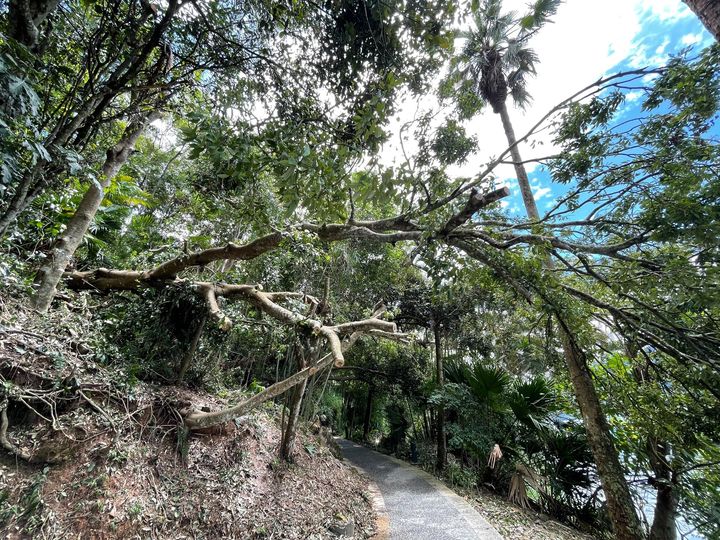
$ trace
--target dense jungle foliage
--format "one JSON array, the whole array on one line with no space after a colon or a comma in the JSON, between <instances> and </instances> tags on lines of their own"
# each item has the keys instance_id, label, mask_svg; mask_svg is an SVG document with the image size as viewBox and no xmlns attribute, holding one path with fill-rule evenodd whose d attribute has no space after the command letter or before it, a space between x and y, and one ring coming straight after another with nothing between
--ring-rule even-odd
<instances>
[{"instance_id":1,"label":"dense jungle foliage","mask_svg":"<svg viewBox=\"0 0 720 540\"><path fill-rule=\"evenodd\" d=\"M223 410L181 409L175 421L186 434L229 422L271 398L284 407L281 458L292 462L297 423L323 423L337 433L418 463L462 487L488 489L600 537L678 539L678 522L708 538L720 538L720 153L717 122L720 103L720 46L685 50L665 63L606 75L583 89L560 89L554 110L535 110L526 86L530 76L542 77L543 51L531 49L535 34L549 32L560 1L538 0L519 13L506 10L500 0L459 3L448 0L233 1L195 0L9 0L0 4L0 293L41 318L80 306L93 314L85 341L98 365L119 367L126 378L115 382L124 393L143 383L201 389L232 402ZM14 426L5 411L23 404L21 388L2 370L0 393L2 451L27 458L12 441ZM508 144L502 155L484 156L467 128L477 122L502 122ZM549 208L539 208L525 166L535 160L563 192ZM418 147L390 166L382 152L398 133ZM528 133L515 133L510 116L514 104L539 121ZM398 119L429 96L435 105L398 127ZM502 201L518 188L522 212L513 214ZM472 159L480 165L471 177L460 177L452 171ZM515 176L506 182L497 171L502 164L514 166ZM527 143L541 134L548 139L544 150ZM0 324L0 334L13 330L10 319Z\"/></svg>"}]
</instances>

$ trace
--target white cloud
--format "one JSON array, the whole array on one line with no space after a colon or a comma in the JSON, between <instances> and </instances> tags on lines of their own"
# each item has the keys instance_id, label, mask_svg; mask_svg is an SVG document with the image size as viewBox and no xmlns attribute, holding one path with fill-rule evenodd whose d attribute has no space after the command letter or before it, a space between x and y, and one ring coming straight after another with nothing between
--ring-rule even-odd
<instances>
[{"instance_id":1,"label":"white cloud","mask_svg":"<svg viewBox=\"0 0 720 540\"><path fill-rule=\"evenodd\" d=\"M670 39L669 37L665 37L665 38L661 45L660 45L656 48L655 53L657 55L662 55L665 51L670 43Z\"/></svg>"},{"instance_id":2,"label":"white cloud","mask_svg":"<svg viewBox=\"0 0 720 540\"><path fill-rule=\"evenodd\" d=\"M655 41L650 49L642 42L643 24L654 21L667 24L695 15L679 0L607 0L603 2L569 1L562 4L553 20L534 37L532 45L540 57L537 77L529 79L528 90L534 101L525 111L516 109L508 102L510 115L517 138L523 136L543 114L562 100L606 74L623 61L633 57L632 63L638 67L663 61L670 50L671 39L664 39L659 47ZM450 168L449 173L455 177L476 175L493 156L497 156L507 148L507 142L499 116L488 107L483 112L466 124L468 134L477 136L479 152L463 165ZM543 144L533 148L527 144L520 144L519 149L524 159L549 156L555 151L545 131L536 139ZM498 180L504 180L511 189L517 186L516 176L512 165L505 164L497 168L494 173ZM398 126L412 119L418 106L416 102L408 102L402 109ZM393 146L384 151L385 161L403 162L403 156L396 141ZM503 5L505 9L523 13L527 8L528 0L504 0ZM426 96L421 99L420 110L437 105L434 96ZM529 173L538 166L530 161L526 166ZM414 141L410 140L405 147L412 154ZM641 95L633 92L628 100L640 99ZM643 81L649 81L652 77L648 76ZM399 129L390 128L396 133Z\"/></svg>"},{"instance_id":3,"label":"white cloud","mask_svg":"<svg viewBox=\"0 0 720 540\"><path fill-rule=\"evenodd\" d=\"M698 33L690 33L683 36L680 41L683 45L688 46L694 45L699 43L703 40L703 36L702 31Z\"/></svg>"},{"instance_id":4,"label":"white cloud","mask_svg":"<svg viewBox=\"0 0 720 540\"><path fill-rule=\"evenodd\" d=\"M678 0L648 0L639 4L644 8L642 15L649 15L658 19L663 22L673 22L693 15L692 11L682 2Z\"/></svg>"},{"instance_id":5,"label":"white cloud","mask_svg":"<svg viewBox=\"0 0 720 540\"><path fill-rule=\"evenodd\" d=\"M541 199L552 194L552 192L551 188L545 187L539 187L538 185L538 187L532 190L533 191L533 195L536 200L536 201Z\"/></svg>"}]
</instances>

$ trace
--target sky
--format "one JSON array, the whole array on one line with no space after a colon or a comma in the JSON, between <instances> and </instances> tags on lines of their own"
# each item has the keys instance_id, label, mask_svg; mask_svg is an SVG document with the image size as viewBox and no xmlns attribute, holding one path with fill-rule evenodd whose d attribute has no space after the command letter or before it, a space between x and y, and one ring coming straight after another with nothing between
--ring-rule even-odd
<instances>
[{"instance_id":1,"label":"sky","mask_svg":"<svg viewBox=\"0 0 720 540\"><path fill-rule=\"evenodd\" d=\"M695 16L681 0L566 0L560 7L552 23L544 27L531 42L540 59L537 69L537 76L529 81L528 89L533 101L525 111L514 108L509 100L510 114L517 136L521 137L542 115L563 99L605 75L626 69L663 64L669 55L689 46L701 48L710 44L713 39ZM478 138L478 151L462 166L453 167L449 171L452 176L472 176L480 171L484 164L508 147L500 119L488 106L484 112L465 124L467 131ZM541 214L553 205L555 199L567 188L552 183L547 173L540 168L528 167L531 183ZM501 203L511 214L522 216L524 212L512 165L504 165L495 170L500 184L506 183L513 194ZM540 137L541 146L520 145L520 151L524 160L550 154L551 144ZM400 165L404 160L396 135L385 149L383 161ZM414 117L418 102L404 104L398 115L398 125ZM504 8L522 13L527 11L528 0L504 0ZM433 95L422 97L419 104L421 110L437 106ZM414 145L411 139L405 142L406 152L412 153ZM628 99L628 107L639 106L639 100ZM398 134L399 128L390 130Z\"/></svg>"},{"instance_id":2,"label":"sky","mask_svg":"<svg viewBox=\"0 0 720 540\"><path fill-rule=\"evenodd\" d=\"M536 78L529 80L528 89L534 100L526 111L511 108L510 113L517 136L522 136L549 110L559 102L603 76L624 70L664 64L670 55L688 47L700 49L712 43L713 39L694 15L681 0L567 0L559 9L553 23L543 28L531 43L540 58ZM487 107L485 111L465 125L469 133L477 137L479 150L465 165L449 169L452 176L475 176L489 160L508 148L500 118ZM557 197L565 193L566 186L553 183L545 170L527 165L530 181L541 215L553 205ZM495 170L500 184L505 183L511 190L511 197L500 202L512 216L524 217L525 213L512 165L504 165ZM521 145L520 150L524 160L551 154L550 140L545 140L543 146L532 148L527 144ZM404 160L396 137L384 151L383 161L400 165ZM419 103L405 103L398 115L397 124L401 125L413 118ZM688 540L700 540L702 536L692 532L694 527L679 517L678 526ZM524 14L529 0L504 0L503 5ZM647 498L643 505L648 519L652 519L653 493L650 489L642 494ZM629 95L625 106L629 115L640 107L639 95ZM432 108L438 106L433 95L421 99L420 108ZM406 151L412 152L413 144L411 139L405 142ZM397 135L399 127L391 128Z\"/></svg>"}]
</instances>

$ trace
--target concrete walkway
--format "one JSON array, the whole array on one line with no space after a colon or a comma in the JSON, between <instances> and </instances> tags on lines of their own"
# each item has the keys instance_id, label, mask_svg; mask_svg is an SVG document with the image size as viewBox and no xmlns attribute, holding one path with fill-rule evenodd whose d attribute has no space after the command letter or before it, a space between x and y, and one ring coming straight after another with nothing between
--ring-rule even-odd
<instances>
[{"instance_id":1,"label":"concrete walkway","mask_svg":"<svg viewBox=\"0 0 720 540\"><path fill-rule=\"evenodd\" d=\"M389 520L389 539L397 540L503 540L493 527L474 510L470 504L453 492L432 476L418 468L396 459L379 453L343 439L337 440L347 460L362 470L378 485L384 504Z\"/></svg>"}]
</instances>

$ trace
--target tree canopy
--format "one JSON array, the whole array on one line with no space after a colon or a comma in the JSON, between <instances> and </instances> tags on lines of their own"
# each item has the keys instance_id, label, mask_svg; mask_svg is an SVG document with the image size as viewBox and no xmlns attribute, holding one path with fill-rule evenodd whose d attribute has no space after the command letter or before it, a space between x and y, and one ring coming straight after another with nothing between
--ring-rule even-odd
<instances>
[{"instance_id":1,"label":"tree canopy","mask_svg":"<svg viewBox=\"0 0 720 540\"><path fill-rule=\"evenodd\" d=\"M720 408L720 192L717 120L720 107L720 47L684 51L666 63L610 74L564 97L550 110L533 110L526 77L541 76L542 51L529 48L537 32L549 32L560 2L537 0L523 13L506 12L499 0L459 4L442 1L241 2L177 0L155 5L144 0L39 2L10 0L0 26L0 255L1 293L42 315L81 302L93 304L95 361L123 366L131 378L221 392L242 390L225 409L205 410L191 402L178 407L178 424L185 434L220 428L271 398L284 404L281 458L293 460L296 425L322 418L340 432L427 463L470 486L483 485L596 534L621 538L675 539L678 515L709 537L720 533L720 442L717 419ZM464 132L486 103L501 117L508 145L468 179L454 176L452 166L476 151L477 141ZM410 122L421 151L392 166L381 157L404 106L432 94L446 107ZM536 159L564 193L542 214L537 206L523 161ZM527 216L512 215L502 204L511 191L496 175L504 162L514 165ZM508 97L539 119L529 131L516 134L508 113ZM0 442L6 451L30 459L8 437L7 407L14 395L2 389ZM520 155L540 133L548 134L553 155ZM648 521L639 502L651 490L655 510Z\"/></svg>"}]
</instances>

